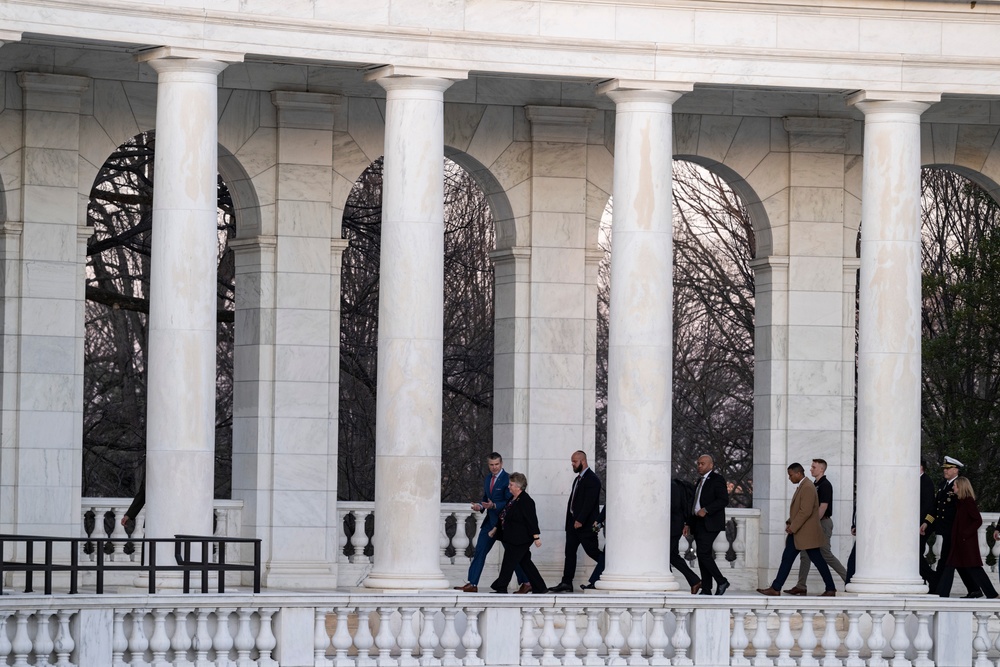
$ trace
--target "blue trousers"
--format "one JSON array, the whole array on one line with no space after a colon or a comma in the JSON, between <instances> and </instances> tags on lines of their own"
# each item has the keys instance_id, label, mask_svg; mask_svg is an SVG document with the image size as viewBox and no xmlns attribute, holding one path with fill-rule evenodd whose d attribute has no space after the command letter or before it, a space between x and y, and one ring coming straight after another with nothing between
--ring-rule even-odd
<instances>
[{"instance_id":1,"label":"blue trousers","mask_svg":"<svg viewBox=\"0 0 1000 667\"><path fill-rule=\"evenodd\" d=\"M778 572L771 586L775 591L780 591L786 580L800 552L795 546L793 535L789 534L786 538L786 543ZM816 567L824 582L826 591L835 591L836 589L829 567L823 558L819 547L805 550L810 560Z\"/></svg>"},{"instance_id":2,"label":"blue trousers","mask_svg":"<svg viewBox=\"0 0 1000 667\"><path fill-rule=\"evenodd\" d=\"M496 540L489 536L488 534L492 527L485 520L480 529L473 558L468 573L468 582L477 586L484 568L486 559ZM521 584L528 582L528 578L523 571L520 565L515 565L514 570L517 582Z\"/></svg>"}]
</instances>

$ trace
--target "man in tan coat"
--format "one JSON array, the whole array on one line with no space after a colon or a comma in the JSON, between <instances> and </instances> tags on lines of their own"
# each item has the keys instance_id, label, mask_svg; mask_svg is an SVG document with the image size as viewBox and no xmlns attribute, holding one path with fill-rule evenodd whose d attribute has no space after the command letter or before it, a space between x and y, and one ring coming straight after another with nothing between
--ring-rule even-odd
<instances>
[{"instance_id":1,"label":"man in tan coat","mask_svg":"<svg viewBox=\"0 0 1000 667\"><path fill-rule=\"evenodd\" d=\"M798 463L792 463L787 469L790 482L798 486L791 501L789 518L786 522L786 543L777 575L769 588L757 589L759 593L769 596L781 596L781 590L799 553L805 551L824 581L826 591L821 596L836 596L836 589L829 567L822 556L820 548L824 542L819 513L819 500L815 485L811 483L801 483L805 476L804 468Z\"/></svg>"}]
</instances>

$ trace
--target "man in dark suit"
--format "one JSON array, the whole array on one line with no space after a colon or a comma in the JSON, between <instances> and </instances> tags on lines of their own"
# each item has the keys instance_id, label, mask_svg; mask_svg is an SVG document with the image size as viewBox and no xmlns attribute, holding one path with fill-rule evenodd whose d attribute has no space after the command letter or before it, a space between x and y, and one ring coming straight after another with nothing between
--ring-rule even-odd
<instances>
[{"instance_id":1,"label":"man in dark suit","mask_svg":"<svg viewBox=\"0 0 1000 667\"><path fill-rule=\"evenodd\" d=\"M509 475L504 469L501 455L493 451L487 459L490 474L484 479L482 496L479 502L473 503L471 507L474 511L486 513L479 532L473 557L468 572L468 583L454 588L466 592L478 592L478 584L488 555L496 541L489 532L498 525L499 515L512 497L509 487ZM531 591L531 587L520 566L515 566L514 571L520 586L516 593L523 594Z\"/></svg>"},{"instance_id":2,"label":"man in dark suit","mask_svg":"<svg viewBox=\"0 0 1000 667\"><path fill-rule=\"evenodd\" d=\"M933 522L935 515L935 491L933 482L927 473L927 462L922 459L920 465L920 522L922 523L929 519ZM927 561L926 553L928 537L922 530L919 542L920 553L919 564L919 574L929 587L928 594L935 594L938 580L935 572Z\"/></svg>"},{"instance_id":3,"label":"man in dark suit","mask_svg":"<svg viewBox=\"0 0 1000 667\"><path fill-rule=\"evenodd\" d=\"M588 466L586 454L582 451L575 451L571 458L572 468L577 475L573 483L567 507L565 527L566 536L564 569L561 582L548 590L555 593L573 592L573 579L576 569L578 547L582 545L586 554L596 561L596 565L587 585L582 585L583 589L593 589L604 568L604 553L600 548L594 525L599 519L599 499L601 488L601 480Z\"/></svg>"},{"instance_id":4,"label":"man in dark suit","mask_svg":"<svg viewBox=\"0 0 1000 667\"><path fill-rule=\"evenodd\" d=\"M687 483L673 478L671 486L671 512L670 535L670 562L672 569L684 576L691 589L691 594L697 594L701 588L701 582L698 576L691 570L680 553L679 542L684 532L684 528L688 521L691 508L688 498L688 492L684 489Z\"/></svg>"},{"instance_id":5,"label":"man in dark suit","mask_svg":"<svg viewBox=\"0 0 1000 667\"><path fill-rule=\"evenodd\" d=\"M696 489L690 521L685 530L690 529L695 539L697 556L701 575L701 595L712 595L713 580L717 586L715 595L723 595L730 586L730 582L724 577L715 561L713 544L719 533L725 529L725 509L729 500L727 483L722 475L714 470L714 458L706 454L697 458L696 465L700 477Z\"/></svg>"}]
</instances>

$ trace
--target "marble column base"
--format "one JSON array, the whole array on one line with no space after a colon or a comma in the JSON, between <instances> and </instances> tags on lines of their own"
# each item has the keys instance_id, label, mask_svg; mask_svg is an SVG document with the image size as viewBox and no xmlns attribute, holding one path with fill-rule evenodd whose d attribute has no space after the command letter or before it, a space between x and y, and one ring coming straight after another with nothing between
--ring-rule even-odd
<instances>
[{"instance_id":1,"label":"marble column base","mask_svg":"<svg viewBox=\"0 0 1000 667\"><path fill-rule=\"evenodd\" d=\"M595 585L596 589L606 591L625 591L650 592L679 591L680 587L676 579L671 576L661 577L647 577L624 575L618 575L605 571Z\"/></svg>"},{"instance_id":2,"label":"marble column base","mask_svg":"<svg viewBox=\"0 0 1000 667\"><path fill-rule=\"evenodd\" d=\"M451 589L451 584L441 573L433 574L427 574L415 573L411 575L396 572L392 573L378 573L372 572L363 583L364 589L393 590L404 590L408 591L423 590L434 590Z\"/></svg>"},{"instance_id":3,"label":"marble column base","mask_svg":"<svg viewBox=\"0 0 1000 667\"><path fill-rule=\"evenodd\" d=\"M927 584L921 579L887 580L854 576L850 584L846 584L846 591L850 593L865 594L927 595Z\"/></svg>"}]
</instances>

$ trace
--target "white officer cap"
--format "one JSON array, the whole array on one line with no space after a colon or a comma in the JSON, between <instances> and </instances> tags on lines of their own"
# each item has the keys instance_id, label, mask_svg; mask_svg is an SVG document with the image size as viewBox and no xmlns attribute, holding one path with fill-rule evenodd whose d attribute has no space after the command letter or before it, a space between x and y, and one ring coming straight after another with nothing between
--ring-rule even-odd
<instances>
[{"instance_id":1,"label":"white officer cap","mask_svg":"<svg viewBox=\"0 0 1000 667\"><path fill-rule=\"evenodd\" d=\"M954 458L949 456L944 456L944 462L941 467L944 468L960 468L964 467L964 464L958 460Z\"/></svg>"}]
</instances>

